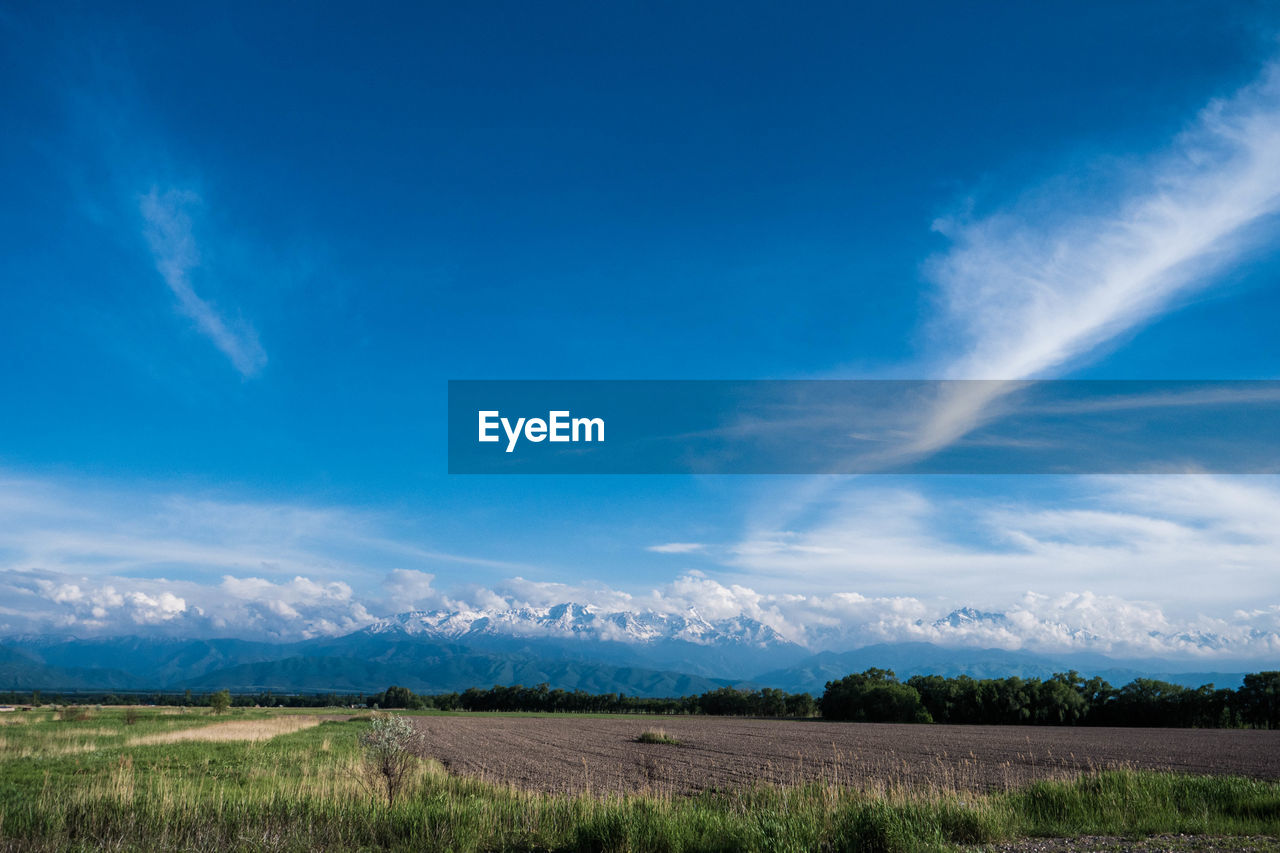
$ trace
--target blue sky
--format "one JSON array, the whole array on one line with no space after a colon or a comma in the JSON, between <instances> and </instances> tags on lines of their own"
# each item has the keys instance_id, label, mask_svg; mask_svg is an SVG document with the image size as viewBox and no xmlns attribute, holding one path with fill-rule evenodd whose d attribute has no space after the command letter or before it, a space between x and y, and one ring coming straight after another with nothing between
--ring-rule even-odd
<instances>
[{"instance_id":1,"label":"blue sky","mask_svg":"<svg viewBox=\"0 0 1280 853\"><path fill-rule=\"evenodd\" d=\"M1222 654L1280 655L1280 535L1271 530L1280 490L1274 478L450 478L445 472L445 381L464 378L1277 378L1276 212L1280 211L1280 6L1260 3L849 6L510 4L388 9L310 4L26 8L1 10L0 105L6 120L0 151L0 570L7 585L0 630L234 632L284 637L340 631L401 607L546 603L561 598L755 613L802 634L804 623L828 618L844 643L919 636L915 623L964 603L1028 614L1018 636L932 639L1179 654L1178 634L1223 637ZM934 440L948 442L964 410L939 420Z\"/></svg>"}]
</instances>

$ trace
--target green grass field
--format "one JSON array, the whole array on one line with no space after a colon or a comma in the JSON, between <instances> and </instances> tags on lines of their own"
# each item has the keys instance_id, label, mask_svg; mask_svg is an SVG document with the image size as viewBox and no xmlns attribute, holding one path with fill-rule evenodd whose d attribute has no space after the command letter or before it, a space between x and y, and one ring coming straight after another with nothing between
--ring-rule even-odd
<instances>
[{"instance_id":1,"label":"green grass field","mask_svg":"<svg viewBox=\"0 0 1280 853\"><path fill-rule=\"evenodd\" d=\"M0 726L0 847L7 849L251 850L374 849L432 850L879 851L942 850L1036 836L1188 834L1280 836L1280 785L1234 778L1207 778L1115 771L1066 782L1041 783L1017 792L978 795L957 791L894 791L874 796L828 785L755 789L674 799L656 794L606 799L535 794L450 776L432 762L419 762L407 794L389 808L362 783L359 736L370 725L364 720L326 721L264 740L182 741L180 733L211 724L237 723L236 731L266 733L292 716L264 710L236 710L217 718L205 710L139 709L137 721L127 725L124 709L103 709L82 720L61 720L49 710L4 714Z\"/></svg>"}]
</instances>

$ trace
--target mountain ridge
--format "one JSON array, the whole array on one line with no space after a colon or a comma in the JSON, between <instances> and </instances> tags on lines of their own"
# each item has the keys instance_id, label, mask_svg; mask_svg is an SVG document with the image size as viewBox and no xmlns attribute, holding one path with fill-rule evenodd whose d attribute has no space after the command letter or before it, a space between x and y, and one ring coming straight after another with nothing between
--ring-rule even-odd
<instances>
[{"instance_id":1,"label":"mountain ridge","mask_svg":"<svg viewBox=\"0 0 1280 853\"><path fill-rule=\"evenodd\" d=\"M425 693L519 683L648 696L701 692L725 685L771 686L795 692L820 692L826 682L873 666L895 671L902 679L917 674L1041 677L1073 669L1120 685L1138 677L1154 677L1194 686L1211 681L1220 687L1238 684L1243 672L1276 667L1265 662L1237 661L1230 672L1210 672L1203 661L1111 658L1094 652L1050 653L916 642L865 644L843 651L809 649L786 638L774 628L743 615L725 619L706 619L693 609L681 613L617 610L569 602L543 607L407 611L384 618L344 635L278 643L230 638L101 637L84 639L31 636L0 639L0 689L210 689L374 692L396 682ZM1004 614L960 607L938 621L959 627L1003 621Z\"/></svg>"}]
</instances>

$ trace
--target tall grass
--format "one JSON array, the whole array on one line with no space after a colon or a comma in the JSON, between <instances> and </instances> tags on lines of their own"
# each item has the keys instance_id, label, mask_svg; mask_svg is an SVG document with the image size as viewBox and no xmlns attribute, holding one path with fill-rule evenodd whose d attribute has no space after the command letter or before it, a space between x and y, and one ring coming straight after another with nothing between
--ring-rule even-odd
<instances>
[{"instance_id":1,"label":"tall grass","mask_svg":"<svg viewBox=\"0 0 1280 853\"><path fill-rule=\"evenodd\" d=\"M357 740L368 722L330 722L260 742L185 742L127 747L121 718L108 708L88 724L45 719L6 728L5 738L30 738L21 755L0 749L0 846L25 849L286 850L326 849L644 851L928 851L1040 835L1184 833L1280 835L1280 785L1256 781L1120 771L1093 774L1070 781L1041 782L1019 791L978 795L961 790L890 788L875 793L831 784L755 788L680 798L659 793L607 798L544 795L450 775L434 762L420 762L405 794L391 806L371 796L357 776L360 762ZM72 754L58 753L57 730L81 726L94 749ZM131 725L129 734L176 719L156 716Z\"/></svg>"},{"instance_id":2,"label":"tall grass","mask_svg":"<svg viewBox=\"0 0 1280 853\"><path fill-rule=\"evenodd\" d=\"M666 732L664 728L659 727L646 729L635 740L640 743L653 744L680 745L680 741L674 736Z\"/></svg>"}]
</instances>

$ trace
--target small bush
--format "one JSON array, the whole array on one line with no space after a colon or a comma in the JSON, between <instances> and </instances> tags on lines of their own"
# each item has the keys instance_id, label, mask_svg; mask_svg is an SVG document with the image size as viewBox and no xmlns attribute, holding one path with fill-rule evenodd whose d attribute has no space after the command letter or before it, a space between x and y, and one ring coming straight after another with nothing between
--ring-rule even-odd
<instances>
[{"instance_id":1,"label":"small bush","mask_svg":"<svg viewBox=\"0 0 1280 853\"><path fill-rule=\"evenodd\" d=\"M134 725L139 721L141 715L137 708L133 707L129 707L124 711L123 718L124 724L129 726Z\"/></svg>"},{"instance_id":2,"label":"small bush","mask_svg":"<svg viewBox=\"0 0 1280 853\"><path fill-rule=\"evenodd\" d=\"M402 716L379 713L373 715L369 731L362 735L360 742L364 752L363 779L367 787L385 797L388 805L392 805L408 785L418 760L415 750L420 741L420 736L411 724Z\"/></svg>"},{"instance_id":3,"label":"small bush","mask_svg":"<svg viewBox=\"0 0 1280 853\"><path fill-rule=\"evenodd\" d=\"M679 745L680 741L660 728L646 729L635 740L640 743L657 744Z\"/></svg>"},{"instance_id":4,"label":"small bush","mask_svg":"<svg viewBox=\"0 0 1280 853\"><path fill-rule=\"evenodd\" d=\"M231 707L231 696L229 690L225 689L211 695L209 702L214 714L219 715L226 712Z\"/></svg>"},{"instance_id":5,"label":"small bush","mask_svg":"<svg viewBox=\"0 0 1280 853\"><path fill-rule=\"evenodd\" d=\"M69 722L81 722L90 720L94 717L92 709L84 706L65 706L56 712L56 719Z\"/></svg>"}]
</instances>

